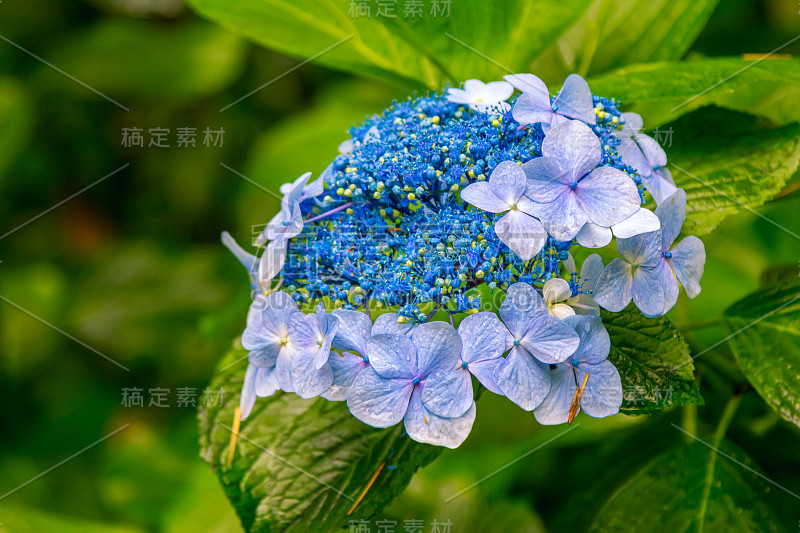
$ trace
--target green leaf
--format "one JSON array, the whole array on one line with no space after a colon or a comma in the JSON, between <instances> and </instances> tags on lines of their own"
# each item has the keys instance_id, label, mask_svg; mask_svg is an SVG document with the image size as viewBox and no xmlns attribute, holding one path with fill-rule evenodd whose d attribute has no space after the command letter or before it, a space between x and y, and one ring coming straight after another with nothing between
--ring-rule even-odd
<instances>
[{"instance_id":1,"label":"green leaf","mask_svg":"<svg viewBox=\"0 0 800 533\"><path fill-rule=\"evenodd\" d=\"M572 72L577 72L583 75L595 75L623 65L679 59L684 55L705 25L719 0L596 0L561 39L547 50L535 64L533 71L546 70L549 77L559 81Z\"/></svg>"},{"instance_id":2,"label":"green leaf","mask_svg":"<svg viewBox=\"0 0 800 533\"><path fill-rule=\"evenodd\" d=\"M694 443L671 450L657 457L629 479L605 504L597 514L589 532L617 531L646 532L657 530L682 532L693 531L781 532L787 531L786 522L780 520L775 501L775 489L755 474L700 443ZM719 447L726 455L760 473L760 468L732 443L724 442Z\"/></svg>"},{"instance_id":3,"label":"green leaf","mask_svg":"<svg viewBox=\"0 0 800 533\"><path fill-rule=\"evenodd\" d=\"M70 533L141 533L141 530L131 527L106 525L90 522L72 517L56 516L40 512L36 510L8 505L4 503L0 508L0 527L4 533L36 533L47 532Z\"/></svg>"},{"instance_id":4,"label":"green leaf","mask_svg":"<svg viewBox=\"0 0 800 533\"><path fill-rule=\"evenodd\" d=\"M766 402L786 420L800 426L800 381L797 374L800 369L800 285L795 278L792 283L784 283L767 288L750 295L732 305L724 314L731 335L730 346L740 367L750 382Z\"/></svg>"},{"instance_id":5,"label":"green leaf","mask_svg":"<svg viewBox=\"0 0 800 533\"><path fill-rule=\"evenodd\" d=\"M234 349L226 355L209 387L213 391L225 390L223 406L203 406L199 413L201 455L220 479L247 532L325 532L346 526L351 520L366 519L382 509L407 486L416 470L434 460L441 452L441 448L417 443L405 436L402 425L382 430L369 427L353 417L342 402L330 402L323 399L303 400L294 395L281 393L257 400L251 415L243 422L232 467L228 465L228 452L235 407L239 402L239 392L243 382L247 353L241 349ZM348 513L379 468L380 473L352 514Z\"/></svg>"},{"instance_id":6,"label":"green leaf","mask_svg":"<svg viewBox=\"0 0 800 533\"><path fill-rule=\"evenodd\" d=\"M611 350L608 358L619 371L622 381L624 401L620 411L627 414L646 414L663 411L665 407L704 403L694 379L694 367L688 346L674 325L666 317L646 318L630 305L626 310L619 313L601 312L601 318L611 338Z\"/></svg>"},{"instance_id":7,"label":"green leaf","mask_svg":"<svg viewBox=\"0 0 800 533\"><path fill-rule=\"evenodd\" d=\"M187 488L162 516L160 531L164 533L183 533L188 531L194 533L243 533L239 520L232 507L227 500L222 488L213 474L202 464L197 462L196 467L183 475L187 482Z\"/></svg>"},{"instance_id":8,"label":"green leaf","mask_svg":"<svg viewBox=\"0 0 800 533\"><path fill-rule=\"evenodd\" d=\"M34 114L33 106L26 94L26 89L22 84L10 77L0 79L0 181L8 167L21 150L25 148L33 132Z\"/></svg>"},{"instance_id":9,"label":"green leaf","mask_svg":"<svg viewBox=\"0 0 800 533\"><path fill-rule=\"evenodd\" d=\"M796 124L776 129L757 129L755 118L716 109L706 109L691 114L660 130L669 134L674 143L665 146L673 177L677 185L687 192L687 217L682 231L687 234L702 235L712 232L725 218L742 210L750 210L763 204L777 194L800 165L800 125Z\"/></svg>"},{"instance_id":10,"label":"green leaf","mask_svg":"<svg viewBox=\"0 0 800 533\"><path fill-rule=\"evenodd\" d=\"M212 25L198 21L162 29L149 23L126 20L111 20L98 25L61 44L47 56L55 64L83 83L114 98L157 99L174 101L184 105L187 99L217 92L228 86L243 70L247 47L241 39ZM95 96L83 87L43 66L40 76L57 87L91 97Z\"/></svg>"},{"instance_id":11,"label":"green leaf","mask_svg":"<svg viewBox=\"0 0 800 533\"><path fill-rule=\"evenodd\" d=\"M372 1L368 15L359 16L353 11L358 4L347 0L333 0L323 3L309 0L188 0L189 4L203 16L266 47L297 58L313 58L317 63L335 69L382 79L403 85L439 89L447 80L457 84L473 76L488 81L509 72L526 70L531 61L565 31L589 4L589 0L562 2L555 0L502 0L490 3L479 0L467 0L449 3L449 16L431 14L432 5L425 3L421 17L407 14L403 3L389 3L396 6L394 18Z\"/></svg>"},{"instance_id":12,"label":"green leaf","mask_svg":"<svg viewBox=\"0 0 800 533\"><path fill-rule=\"evenodd\" d=\"M527 501L501 500L488 502L478 494L471 497L461 497L451 502L441 504L431 515L431 520L438 519L440 524L444 521L442 517L452 517L453 532L486 533L508 532L521 533L543 533L547 531L542 520ZM439 530L445 532L444 527Z\"/></svg>"},{"instance_id":13,"label":"green leaf","mask_svg":"<svg viewBox=\"0 0 800 533\"><path fill-rule=\"evenodd\" d=\"M663 62L628 66L589 80L593 93L616 98L626 104L636 104L625 110L636 111L644 116L647 128L663 124L703 106L712 105L766 117L779 125L800 121L800 109L796 104L800 95L800 59L747 60L738 58L714 58L682 62Z\"/></svg>"}]
</instances>

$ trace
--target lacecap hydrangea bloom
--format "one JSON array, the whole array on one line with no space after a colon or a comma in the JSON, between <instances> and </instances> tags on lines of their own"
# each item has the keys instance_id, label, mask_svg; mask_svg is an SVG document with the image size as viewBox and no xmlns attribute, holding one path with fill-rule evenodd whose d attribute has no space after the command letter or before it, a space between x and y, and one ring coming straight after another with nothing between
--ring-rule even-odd
<instances>
[{"instance_id":1,"label":"lacecap hydrangea bloom","mask_svg":"<svg viewBox=\"0 0 800 533\"><path fill-rule=\"evenodd\" d=\"M281 187L281 209L255 240L256 254L245 251L225 232L222 241L247 268L254 297L241 343L250 355L239 407L246 420L257 398L282 392L343 402L356 418L376 428L403 424L410 439L453 448L465 441L476 417L477 387L508 398L544 424L570 423L580 410L593 418L615 415L622 404L622 379L608 357L612 345L601 318L601 308L617 313L633 302L648 318L664 314L675 304L681 284L691 299L699 293L705 257L702 241L689 235L675 245L685 218L686 194L673 183L662 148L643 132L639 115L620 112L617 100L593 95L584 79L571 74L555 97L533 74L516 74L487 84L473 79L458 87L397 103L352 129L329 167L314 180L308 173ZM615 238L619 257L604 265L600 255L582 250L607 247ZM575 257L585 257L578 269Z\"/></svg>"}]
</instances>

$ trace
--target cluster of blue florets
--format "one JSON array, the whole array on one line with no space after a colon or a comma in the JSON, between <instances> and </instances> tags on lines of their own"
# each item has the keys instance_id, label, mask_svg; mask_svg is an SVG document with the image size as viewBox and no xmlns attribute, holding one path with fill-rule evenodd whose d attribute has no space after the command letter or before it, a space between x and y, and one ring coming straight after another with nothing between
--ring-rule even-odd
<instances>
[{"instance_id":1,"label":"cluster of blue florets","mask_svg":"<svg viewBox=\"0 0 800 533\"><path fill-rule=\"evenodd\" d=\"M520 125L509 110L497 115L476 112L466 106L448 101L445 91L395 103L380 116L374 116L349 131L354 140L352 151L337 156L329 169L323 200L309 199L301 203L303 218L310 218L340 205L352 204L348 209L304 226L304 233L291 241L283 277L297 303L328 297L346 309L360 308L370 299L386 306L400 306L400 315L417 322L428 317L419 307L425 304L442 305L451 312L464 312L481 308L481 295L473 289L485 282L490 290L522 280L538 284L552 277L566 257L571 243L551 240L528 265L498 239L492 227L498 216L470 208L458 200L457 192L473 182L485 180L500 162L511 160L523 163L540 156L544 134L540 124ZM603 163L633 173L615 153L620 140L612 135L622 120L616 101L594 96L593 101L598 112L598 123L592 127L604 147Z\"/></svg>"},{"instance_id":2,"label":"cluster of blue florets","mask_svg":"<svg viewBox=\"0 0 800 533\"><path fill-rule=\"evenodd\" d=\"M555 99L541 80L531 74L516 74L500 82L465 81L464 87L401 102L350 130L352 138L340 146L340 155L316 180L309 182L310 172L283 186L281 209L256 240L261 258L246 252L226 233L222 240L248 270L254 295L241 345L251 353L239 404L243 420L250 414L256 399L281 391L345 402L353 416L374 427L389 427L402 421L413 440L452 448L460 445L469 433L476 415L472 378L493 393L505 396L545 424L571 423L580 409L592 417L613 416L623 404L622 378L608 357L612 341L602 322L600 308L619 313L633 301L646 317L661 316L676 304L680 283L690 298L698 295L706 255L701 240L689 236L673 247L686 215L686 193L676 186L666 166L666 154L654 139L642 133L642 118L633 113L619 114L616 101L594 96L581 76L569 75ZM599 254L588 255L578 270L570 247L604 248L615 238L620 256L605 266ZM654 213L643 206L646 191L658 206ZM440 308L448 313L449 321L432 320Z\"/></svg>"}]
</instances>

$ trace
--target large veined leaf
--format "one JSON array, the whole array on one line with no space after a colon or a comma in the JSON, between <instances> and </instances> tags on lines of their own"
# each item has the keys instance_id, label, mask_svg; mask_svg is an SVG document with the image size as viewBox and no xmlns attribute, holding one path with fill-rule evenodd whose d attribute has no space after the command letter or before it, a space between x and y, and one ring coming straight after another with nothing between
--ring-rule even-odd
<instances>
[{"instance_id":1,"label":"large veined leaf","mask_svg":"<svg viewBox=\"0 0 800 533\"><path fill-rule=\"evenodd\" d=\"M590 86L595 94L616 98L626 104L625 110L637 111L646 118L646 126L651 127L665 123L702 106L714 105L748 113L764 116L781 125L800 120L800 108L796 105L800 94L800 59L747 60L739 58L714 58L681 62L662 62L627 66L589 80Z\"/></svg>"},{"instance_id":2,"label":"large veined leaf","mask_svg":"<svg viewBox=\"0 0 800 533\"><path fill-rule=\"evenodd\" d=\"M204 406L200 412L200 439L202 456L220 479L247 532L300 532L307 533L335 531L354 520L366 519L382 509L407 486L416 470L436 458L443 449L414 442L405 435L402 425L383 430L371 428L353 417L342 402L330 402L323 399L303 400L292 394L278 393L272 397L258 399L250 416L242 424L233 464L229 466L228 457L235 406L239 403L239 392L243 382L247 353L241 349L234 349L220 362L220 370L209 386L212 391L225 390L223 404ZM365 497L359 503L359 496L368 488ZM377 476L370 487L370 481L377 472ZM347 513L357 504L352 514Z\"/></svg>"},{"instance_id":3,"label":"large veined leaf","mask_svg":"<svg viewBox=\"0 0 800 533\"><path fill-rule=\"evenodd\" d=\"M674 325L665 317L647 319L631 306L627 310L617 313L602 312L601 317L611 339L611 350L608 358L620 372L623 388L623 403L620 411L627 414L646 414L662 411L667 407L692 404L702 404L703 400L694 379L694 367L688 346Z\"/></svg>"},{"instance_id":4,"label":"large veined leaf","mask_svg":"<svg viewBox=\"0 0 800 533\"><path fill-rule=\"evenodd\" d=\"M775 196L783 187L800 165L800 125L795 124L773 129L757 129L754 118L717 109L709 109L695 112L659 129L659 136L668 155L669 167L677 185L687 192L687 216L683 230L685 234L702 235L712 232L726 217L744 210L750 210L763 204Z\"/></svg>"},{"instance_id":5,"label":"large veined leaf","mask_svg":"<svg viewBox=\"0 0 800 533\"><path fill-rule=\"evenodd\" d=\"M330 68L383 79L409 86L438 89L447 81L457 84L474 77L488 81L511 71L521 71L576 20L589 4L588 0L561 2L554 0L501 0L493 2L470 0L455 2L419 2L422 12L408 9L409 2L352 2L348 0L332 0L324 3L308 0L189 0L189 4L201 15L268 48L299 58L311 59Z\"/></svg>"},{"instance_id":6,"label":"large veined leaf","mask_svg":"<svg viewBox=\"0 0 800 533\"><path fill-rule=\"evenodd\" d=\"M800 332L800 284L796 282L789 284L785 283L767 288L744 298L725 311L726 322L732 336L728 341L740 367L750 382L767 403L785 419L800 426Z\"/></svg>"},{"instance_id":7,"label":"large veined leaf","mask_svg":"<svg viewBox=\"0 0 800 533\"><path fill-rule=\"evenodd\" d=\"M628 480L606 503L597 514L589 531L594 532L616 531L647 532L656 530L682 532L694 531L780 532L796 529L795 523L788 524L781 520L776 509L776 489L752 471L760 472L758 466L732 443L722 442L718 449L729 457L723 457L716 451L698 442L671 450L654 459Z\"/></svg>"},{"instance_id":8,"label":"large veined leaf","mask_svg":"<svg viewBox=\"0 0 800 533\"><path fill-rule=\"evenodd\" d=\"M535 61L533 70L549 78L557 77L561 79L574 71L584 75L596 75L618 67L631 64L679 59L684 55L701 31L719 0L595 0L569 31Z\"/></svg>"}]
</instances>

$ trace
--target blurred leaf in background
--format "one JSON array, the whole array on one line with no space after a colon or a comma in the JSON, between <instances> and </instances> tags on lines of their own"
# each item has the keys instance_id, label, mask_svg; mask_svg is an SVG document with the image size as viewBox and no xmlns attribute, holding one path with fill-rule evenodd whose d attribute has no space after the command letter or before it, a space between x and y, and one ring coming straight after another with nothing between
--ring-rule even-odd
<instances>
[{"instance_id":1,"label":"blurred leaf in background","mask_svg":"<svg viewBox=\"0 0 800 533\"><path fill-rule=\"evenodd\" d=\"M245 43L228 32L198 21L164 25L122 19L116 20L110 19L82 32L78 32L46 54L50 61L82 82L101 92L114 94L117 99L133 98L141 105L158 102L159 107L172 103L185 107L198 97L216 93L227 86L242 73L247 50ZM42 76L41 84L51 90L67 90L76 96L93 97L86 89L43 65L38 75ZM92 57L92 61L86 61L85 57Z\"/></svg>"}]
</instances>

